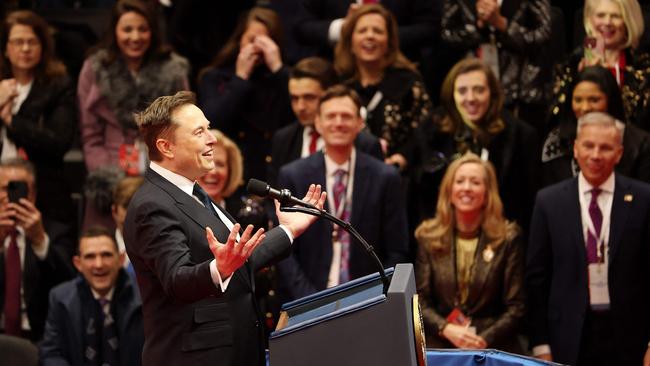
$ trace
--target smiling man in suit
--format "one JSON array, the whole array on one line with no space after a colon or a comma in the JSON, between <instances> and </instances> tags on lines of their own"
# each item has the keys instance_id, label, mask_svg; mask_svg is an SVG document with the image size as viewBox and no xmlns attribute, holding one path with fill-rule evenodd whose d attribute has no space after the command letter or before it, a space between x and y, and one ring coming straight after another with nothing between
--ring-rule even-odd
<instances>
[{"instance_id":1,"label":"smiling man in suit","mask_svg":"<svg viewBox=\"0 0 650 366\"><path fill-rule=\"evenodd\" d=\"M577 138L574 143L574 154L581 171L578 176L541 190L538 194L532 219L527 264L527 282L531 322L530 342L537 357L571 365L650 365L650 244L650 185L614 173L614 168L622 156L623 123L604 113L594 112L585 115L578 120Z\"/></svg>"},{"instance_id":2,"label":"smiling man in suit","mask_svg":"<svg viewBox=\"0 0 650 366\"><path fill-rule=\"evenodd\" d=\"M268 178L272 186L277 180L277 174L282 166L300 158L304 158L323 148L325 142L314 126L314 121L318 111L319 101L326 89L333 85L338 76L330 62L318 57L308 57L297 63L290 71L288 87L291 100L291 107L296 117L296 121L276 131L272 140L272 162ZM357 148L381 160L385 159L379 139L370 133L363 130L354 141Z\"/></svg>"},{"instance_id":3,"label":"smiling man in suit","mask_svg":"<svg viewBox=\"0 0 650 366\"><path fill-rule=\"evenodd\" d=\"M361 103L357 93L342 85L336 85L327 90L321 98L315 125L325 142L324 150L284 166L280 171L278 184L299 195L304 193L305 181L317 182L329 191L328 211L345 221L349 221L374 248L382 263L387 267L406 261L408 238L405 208L400 188L400 177L396 169L366 154L355 148L354 141L364 124L359 112ZM288 299L295 299L373 272L376 268L365 252L347 233L332 226L331 222L319 221L307 230L303 236L296 241L295 249L290 257L278 264L281 294Z\"/></svg>"},{"instance_id":4,"label":"smiling man in suit","mask_svg":"<svg viewBox=\"0 0 650 366\"><path fill-rule=\"evenodd\" d=\"M209 122L196 104L193 92L180 92L172 96L158 97L137 119L140 132L148 148L151 162L143 183L130 202L124 226L124 237L128 254L134 267L143 301L145 341L143 352L143 365L183 364L210 365L263 365L265 361L263 328L254 295L254 271L289 254L293 238L297 238L316 218L302 214L277 212L280 226L266 233L261 228L254 233L250 225L242 232L231 216L212 202L195 180L214 167L212 146L216 140L209 130ZM308 202L322 207L326 198L318 186L311 185L304 199Z\"/></svg>"}]
</instances>

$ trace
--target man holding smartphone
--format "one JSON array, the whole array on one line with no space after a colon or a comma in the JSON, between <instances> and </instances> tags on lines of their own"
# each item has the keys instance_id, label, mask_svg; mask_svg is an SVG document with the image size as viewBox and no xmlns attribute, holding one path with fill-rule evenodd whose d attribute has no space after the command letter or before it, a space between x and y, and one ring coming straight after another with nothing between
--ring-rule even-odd
<instances>
[{"instance_id":1,"label":"man holding smartphone","mask_svg":"<svg viewBox=\"0 0 650 366\"><path fill-rule=\"evenodd\" d=\"M38 341L42 335L47 313L48 297L49 290L57 284L71 277L72 272L64 254L59 252L54 238L50 238L44 227L40 210L35 205L36 190L34 169L30 162L19 159L13 159L0 164L0 329L3 333Z\"/></svg>"}]
</instances>

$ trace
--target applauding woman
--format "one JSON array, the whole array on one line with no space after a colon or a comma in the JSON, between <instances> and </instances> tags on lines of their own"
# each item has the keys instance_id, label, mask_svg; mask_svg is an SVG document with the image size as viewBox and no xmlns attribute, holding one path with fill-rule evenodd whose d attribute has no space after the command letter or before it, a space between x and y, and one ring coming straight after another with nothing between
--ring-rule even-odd
<instances>
[{"instance_id":1,"label":"applauding woman","mask_svg":"<svg viewBox=\"0 0 650 366\"><path fill-rule=\"evenodd\" d=\"M521 352L516 335L524 314L523 273L524 267L523 248L516 225L503 217L503 207L499 196L495 172L491 164L481 159L476 154L468 153L453 162L448 168L441 185L435 218L424 221L415 232L419 247L416 265L416 280L425 328L428 347L441 348L453 347L462 348L493 348L514 352Z\"/></svg>"},{"instance_id":2,"label":"applauding woman","mask_svg":"<svg viewBox=\"0 0 650 366\"><path fill-rule=\"evenodd\" d=\"M30 11L16 11L7 15L2 24L1 35L2 55L0 59L0 136L1 153L0 159L5 160L18 157L29 159L35 166L37 171L37 204L47 218L65 221L72 221L73 210L69 192L66 186L63 171L63 157L69 148L76 130L76 111L74 97L74 88L62 63L54 58L54 43L47 24L44 19Z\"/></svg>"}]
</instances>

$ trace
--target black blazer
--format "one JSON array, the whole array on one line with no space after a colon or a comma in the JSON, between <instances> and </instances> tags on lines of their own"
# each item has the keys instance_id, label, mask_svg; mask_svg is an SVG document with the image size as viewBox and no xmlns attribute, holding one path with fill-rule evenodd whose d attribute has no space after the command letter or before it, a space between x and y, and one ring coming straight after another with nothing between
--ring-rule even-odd
<instances>
[{"instance_id":1,"label":"black blazer","mask_svg":"<svg viewBox=\"0 0 650 366\"><path fill-rule=\"evenodd\" d=\"M39 355L42 366L57 366L62 364L72 366L84 366L84 334L83 307L88 306L89 300L94 302L88 282L81 275L60 285L52 290L49 297L50 309L43 340L39 345ZM130 277L124 270L120 270L116 283L113 298L111 302L111 311L115 319L119 344L120 364L124 366L141 366L141 356L143 341L143 331L141 301L136 288Z\"/></svg>"},{"instance_id":2,"label":"black blazer","mask_svg":"<svg viewBox=\"0 0 650 366\"><path fill-rule=\"evenodd\" d=\"M12 125L7 130L7 135L19 148L23 148L36 169L37 205L44 215L49 218L66 221L72 221L75 213L70 196L70 192L63 169L63 156L68 151L77 132L77 111L74 87L68 77L59 77L47 82L35 80L29 93L16 115L12 119Z\"/></svg>"},{"instance_id":3,"label":"black blazer","mask_svg":"<svg viewBox=\"0 0 650 366\"><path fill-rule=\"evenodd\" d=\"M304 126L297 121L282 128L275 132L272 141L272 164L267 179L272 186L277 182L277 174L282 166L300 158L302 150ZM357 135L355 142L355 147L360 150L383 161L384 157L379 140L372 134L363 131Z\"/></svg>"},{"instance_id":4,"label":"black blazer","mask_svg":"<svg viewBox=\"0 0 650 366\"><path fill-rule=\"evenodd\" d=\"M387 165L362 152L357 151L352 192L352 209L350 222L374 249L386 268L407 261L408 235L404 200L400 193L400 177L395 168ZM332 225L329 221L318 220L299 237L294 242L292 255L277 265L282 295L293 300L326 288L332 257ZM325 163L323 152L318 152L306 158L292 162L281 169L278 180L280 186L286 187L298 197L303 197L310 182L326 188ZM360 245L352 240L350 251L350 274L351 280L376 271L374 265ZM332 213L327 204L325 208Z\"/></svg>"},{"instance_id":5,"label":"black blazer","mask_svg":"<svg viewBox=\"0 0 650 366\"><path fill-rule=\"evenodd\" d=\"M527 257L527 269L526 280L531 320L530 345L550 344L554 361L566 364L575 364L578 357L584 320L589 304L587 263L578 192L578 178L572 178L546 188L538 193L531 223ZM622 364L641 365L650 336L650 245L650 185L616 174L610 226L608 254L609 258L608 283L614 332L612 336Z\"/></svg>"},{"instance_id":6,"label":"black blazer","mask_svg":"<svg viewBox=\"0 0 650 366\"><path fill-rule=\"evenodd\" d=\"M225 294L211 279L209 264L214 258L207 244L205 226L211 227L218 240L225 242L229 233L225 225L194 199L149 168L143 184L131 200L125 222L124 237L128 254L135 269L143 303L145 338L143 357L143 365L182 364L242 365L263 365L265 361L263 327L255 300L253 274L258 269L288 254L290 247L290 240L280 227L266 233L266 239L243 266L234 273Z\"/></svg>"}]
</instances>

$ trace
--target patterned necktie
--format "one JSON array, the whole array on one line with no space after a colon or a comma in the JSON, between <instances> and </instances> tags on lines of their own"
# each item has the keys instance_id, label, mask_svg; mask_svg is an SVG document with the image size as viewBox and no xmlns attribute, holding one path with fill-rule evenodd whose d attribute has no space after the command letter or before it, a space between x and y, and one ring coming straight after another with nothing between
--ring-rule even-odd
<instances>
[{"instance_id":1,"label":"patterned necktie","mask_svg":"<svg viewBox=\"0 0 650 366\"><path fill-rule=\"evenodd\" d=\"M347 222L350 218L351 203L346 198L347 189L346 188L346 182L345 178L348 173L340 168L334 172L335 178L333 189L334 206L335 212L339 217L339 219ZM341 284L350 281L349 265L350 249L350 236L348 232L339 228L337 231L337 238L341 246L340 270L339 275L339 283ZM343 203L343 209L339 208Z\"/></svg>"},{"instance_id":2,"label":"patterned necktie","mask_svg":"<svg viewBox=\"0 0 650 366\"><path fill-rule=\"evenodd\" d=\"M590 230L588 230L587 239L587 255L588 263L599 263L598 248L598 241L600 237L603 219L602 213L597 203L597 199L601 191L598 187L591 190L591 198L588 209L591 221L593 223L594 233Z\"/></svg>"},{"instance_id":3,"label":"patterned necktie","mask_svg":"<svg viewBox=\"0 0 650 366\"><path fill-rule=\"evenodd\" d=\"M21 265L19 251L17 244L17 232L15 229L10 232L10 240L9 245L5 253L5 278L4 289L5 293L3 310L5 325L4 323L5 334L17 336L21 335L21 280Z\"/></svg>"},{"instance_id":4,"label":"patterned necktie","mask_svg":"<svg viewBox=\"0 0 650 366\"><path fill-rule=\"evenodd\" d=\"M98 299L101 310L101 352L102 366L114 366L119 365L119 357L118 348L119 346L115 322L110 311L110 301L104 297Z\"/></svg>"},{"instance_id":5,"label":"patterned necktie","mask_svg":"<svg viewBox=\"0 0 650 366\"><path fill-rule=\"evenodd\" d=\"M310 154L312 154L316 152L318 139L319 139L320 135L316 130L317 129L312 129L310 133L309 153Z\"/></svg>"},{"instance_id":6,"label":"patterned necktie","mask_svg":"<svg viewBox=\"0 0 650 366\"><path fill-rule=\"evenodd\" d=\"M212 201L208 195L197 182L194 185L192 194L200 200L200 201L213 215L218 216L217 212L212 203Z\"/></svg>"}]
</instances>

